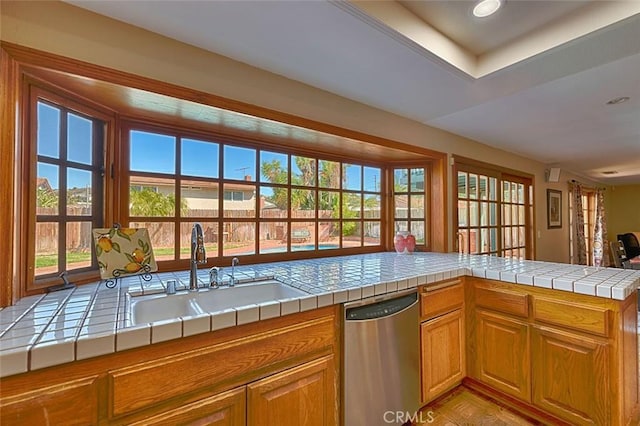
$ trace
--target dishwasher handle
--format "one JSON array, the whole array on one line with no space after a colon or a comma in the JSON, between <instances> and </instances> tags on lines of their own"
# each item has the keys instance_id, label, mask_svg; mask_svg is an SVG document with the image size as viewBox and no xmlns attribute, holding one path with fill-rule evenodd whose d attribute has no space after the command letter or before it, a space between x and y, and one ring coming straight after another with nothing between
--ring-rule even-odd
<instances>
[{"instance_id":1,"label":"dishwasher handle","mask_svg":"<svg viewBox=\"0 0 640 426\"><path fill-rule=\"evenodd\" d=\"M379 301L372 301L372 303L359 304L359 306L351 307L345 306L345 321L354 321L373 320L390 316L397 314L415 305L418 301L417 292L414 291L406 295Z\"/></svg>"}]
</instances>

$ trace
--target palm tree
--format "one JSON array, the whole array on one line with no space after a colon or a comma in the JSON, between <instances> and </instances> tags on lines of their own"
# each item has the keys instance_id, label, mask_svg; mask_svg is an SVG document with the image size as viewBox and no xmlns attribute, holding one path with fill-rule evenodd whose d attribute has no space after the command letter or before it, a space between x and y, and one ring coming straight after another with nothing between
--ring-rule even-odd
<instances>
[{"instance_id":1,"label":"palm tree","mask_svg":"<svg viewBox=\"0 0 640 426\"><path fill-rule=\"evenodd\" d=\"M141 189L132 189L130 193L130 216L161 217L173 216L175 211L175 198L174 194L164 194L155 191L151 188L145 187Z\"/></svg>"},{"instance_id":2,"label":"palm tree","mask_svg":"<svg viewBox=\"0 0 640 426\"><path fill-rule=\"evenodd\" d=\"M136 188L132 188L130 192L130 216L155 217L169 217L175 215L175 195L171 193L169 194L162 194L149 187L144 187L140 189ZM188 206L185 200L181 198L181 203L180 210L183 216L188 212ZM151 236L152 242L155 237L161 230L164 224L161 221Z\"/></svg>"}]
</instances>

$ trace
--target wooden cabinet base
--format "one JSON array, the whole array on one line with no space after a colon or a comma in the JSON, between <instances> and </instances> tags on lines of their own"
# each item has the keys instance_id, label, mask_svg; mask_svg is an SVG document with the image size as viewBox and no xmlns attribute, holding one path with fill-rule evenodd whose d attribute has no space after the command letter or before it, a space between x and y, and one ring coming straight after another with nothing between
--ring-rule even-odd
<instances>
[{"instance_id":1,"label":"wooden cabinet base","mask_svg":"<svg viewBox=\"0 0 640 426\"><path fill-rule=\"evenodd\" d=\"M505 401L512 401L518 411L543 413L573 425L595 425L624 426L637 424L639 406L638 377L637 294L622 301L471 277L465 277L465 296L467 340L467 368L470 384Z\"/></svg>"},{"instance_id":2,"label":"wooden cabinet base","mask_svg":"<svg viewBox=\"0 0 640 426\"><path fill-rule=\"evenodd\" d=\"M320 419L328 419L323 425L333 425L339 408L338 387L338 368L333 361L339 348L338 306L333 306L146 346L95 358L74 362L4 378L0 387L0 425L130 425L134 424L171 425L209 424L223 426L237 426L246 424L246 415L252 411L246 402L247 384L262 384L261 390L268 388L268 383L276 383L282 386L269 397L288 389L290 398L309 398ZM275 404L268 407L274 416L283 405ZM322 369L310 373L312 365ZM285 417L292 412L287 405Z\"/></svg>"}]
</instances>

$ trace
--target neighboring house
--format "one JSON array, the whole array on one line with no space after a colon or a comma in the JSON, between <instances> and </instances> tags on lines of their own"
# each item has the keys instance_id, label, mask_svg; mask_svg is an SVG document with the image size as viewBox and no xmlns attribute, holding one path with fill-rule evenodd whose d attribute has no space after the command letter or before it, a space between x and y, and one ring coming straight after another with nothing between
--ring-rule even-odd
<instances>
[{"instance_id":1,"label":"neighboring house","mask_svg":"<svg viewBox=\"0 0 640 426\"><path fill-rule=\"evenodd\" d=\"M42 177L38 177L36 182L37 188L42 190L51 191L53 190L47 178Z\"/></svg>"},{"instance_id":2,"label":"neighboring house","mask_svg":"<svg viewBox=\"0 0 640 426\"><path fill-rule=\"evenodd\" d=\"M188 210L217 210L220 195L219 184L211 182L189 181L191 182L184 182L181 188L181 197L186 203ZM242 184L233 184L225 183L223 192L224 208L225 211L251 211L256 209L256 186L253 184L246 185ZM175 190L175 186L172 182L165 179L150 177L132 176L130 185L131 189L139 189L148 188L156 192L166 195L174 194ZM264 208L272 208L274 204L264 201Z\"/></svg>"}]
</instances>

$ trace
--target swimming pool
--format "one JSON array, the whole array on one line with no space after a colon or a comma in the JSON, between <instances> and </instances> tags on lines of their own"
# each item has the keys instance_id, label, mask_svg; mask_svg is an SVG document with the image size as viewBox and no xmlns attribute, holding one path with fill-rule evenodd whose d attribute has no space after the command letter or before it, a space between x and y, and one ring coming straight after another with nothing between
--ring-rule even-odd
<instances>
[{"instance_id":1,"label":"swimming pool","mask_svg":"<svg viewBox=\"0 0 640 426\"><path fill-rule=\"evenodd\" d=\"M291 245L291 252L300 251L308 251L315 250L315 244L305 244L303 245ZM286 245L281 247L276 247L265 249L260 249L260 254L267 254L272 253L287 252ZM332 244L327 243L323 244L319 244L318 248L319 250L336 249L340 248L338 244Z\"/></svg>"}]
</instances>

